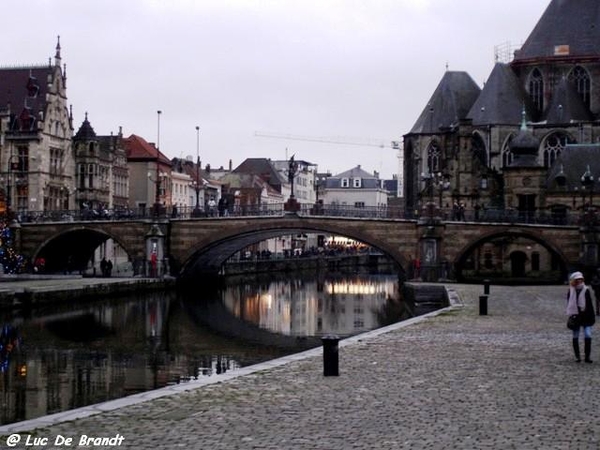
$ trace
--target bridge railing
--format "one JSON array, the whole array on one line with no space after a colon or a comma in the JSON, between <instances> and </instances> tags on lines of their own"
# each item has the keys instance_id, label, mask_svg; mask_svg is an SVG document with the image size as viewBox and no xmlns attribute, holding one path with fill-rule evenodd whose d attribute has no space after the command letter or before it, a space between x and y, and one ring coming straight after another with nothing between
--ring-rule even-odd
<instances>
[{"instance_id":1,"label":"bridge railing","mask_svg":"<svg viewBox=\"0 0 600 450\"><path fill-rule=\"evenodd\" d=\"M410 212L398 207L361 207L345 205L300 204L297 214L303 216L337 217L342 218L395 219L443 222L455 222L460 221L490 223L538 224L557 225L590 225L600 224L600 211L595 208L589 208L583 212L579 211L568 211L558 214L547 211L524 212L512 209L467 209L459 212L435 208L419 212ZM239 207L231 207L226 210L217 208L204 210L191 207L179 208L175 207L163 208L158 212L152 208L121 208L94 210L88 209L43 211L29 211L13 212L12 217L23 223L138 220L155 218L166 219L207 219L237 217L283 216L286 212L283 203L277 203Z\"/></svg>"},{"instance_id":2,"label":"bridge railing","mask_svg":"<svg viewBox=\"0 0 600 450\"><path fill-rule=\"evenodd\" d=\"M22 223L59 222L107 221L129 220L158 218L183 219L196 219L224 217L278 216L284 214L284 207L283 203L255 205L220 210L216 207L212 209L199 209L192 207L185 207L179 208L175 207L161 208L158 212L153 208L129 208L95 209L60 210L44 211L22 211L14 212L10 215Z\"/></svg>"},{"instance_id":3,"label":"bridge railing","mask_svg":"<svg viewBox=\"0 0 600 450\"><path fill-rule=\"evenodd\" d=\"M386 206L378 207L362 207L346 205L328 204L313 204L309 205L303 204L297 214L305 216L319 216L336 217L359 218L399 219L414 219L415 217L405 213L404 208Z\"/></svg>"}]
</instances>

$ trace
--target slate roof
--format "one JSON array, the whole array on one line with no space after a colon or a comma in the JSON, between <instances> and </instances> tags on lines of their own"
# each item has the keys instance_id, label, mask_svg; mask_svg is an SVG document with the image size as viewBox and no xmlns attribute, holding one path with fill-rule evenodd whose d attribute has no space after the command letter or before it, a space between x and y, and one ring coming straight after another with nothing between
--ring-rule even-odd
<instances>
[{"instance_id":1,"label":"slate roof","mask_svg":"<svg viewBox=\"0 0 600 450\"><path fill-rule=\"evenodd\" d=\"M546 115L546 121L550 124L565 124L571 122L576 122L593 120L592 114L583 102L572 83L564 77L558 84L553 93L552 98L548 107Z\"/></svg>"},{"instance_id":2,"label":"slate roof","mask_svg":"<svg viewBox=\"0 0 600 450\"><path fill-rule=\"evenodd\" d=\"M228 189L250 189L259 190L266 189L269 196L278 196L282 195L267 182L256 174L244 173L237 172L239 173L229 173L220 178L218 181Z\"/></svg>"},{"instance_id":3,"label":"slate roof","mask_svg":"<svg viewBox=\"0 0 600 450\"><path fill-rule=\"evenodd\" d=\"M566 182L565 189L568 191L581 190L582 186L581 179L586 170L588 165L594 178L594 191L600 194L600 144L568 144L564 150L549 171L546 183L547 188L552 189L558 188L556 181L556 177L562 170L566 178Z\"/></svg>"},{"instance_id":4,"label":"slate roof","mask_svg":"<svg viewBox=\"0 0 600 450\"><path fill-rule=\"evenodd\" d=\"M258 175L264 180L281 193L281 186L288 182L283 176L273 165L269 159L265 158L248 158L232 171L235 173L241 173Z\"/></svg>"},{"instance_id":5,"label":"slate roof","mask_svg":"<svg viewBox=\"0 0 600 450\"><path fill-rule=\"evenodd\" d=\"M496 63L479 96L468 113L467 118L472 119L474 126L494 124L495 125L518 125L522 119L522 112L524 105L527 116L531 121L531 113L532 109L529 98L525 93L522 88L519 80L509 65L502 63Z\"/></svg>"},{"instance_id":6,"label":"slate roof","mask_svg":"<svg viewBox=\"0 0 600 450\"><path fill-rule=\"evenodd\" d=\"M429 101L414 125L410 133L438 133L440 129L451 128L458 125L459 120L466 118L469 111L481 92L481 90L468 73L460 71L446 71Z\"/></svg>"},{"instance_id":7,"label":"slate roof","mask_svg":"<svg viewBox=\"0 0 600 450\"><path fill-rule=\"evenodd\" d=\"M24 109L28 109L29 114L37 120L40 116L39 113L44 113L47 105L46 98L48 83L48 77L53 75L54 66L46 65L48 66L38 66L14 68L0 68L0 109L5 109L10 105L10 112L18 117ZM35 96L30 95L36 87Z\"/></svg>"},{"instance_id":8,"label":"slate roof","mask_svg":"<svg viewBox=\"0 0 600 450\"><path fill-rule=\"evenodd\" d=\"M73 139L78 140L87 141L96 139L96 134L88 119L88 116L86 112L84 121L75 135Z\"/></svg>"},{"instance_id":9,"label":"slate roof","mask_svg":"<svg viewBox=\"0 0 600 450\"><path fill-rule=\"evenodd\" d=\"M381 180L371 173L365 171L359 165L351 169L325 179L325 187L330 189L341 188L341 179L361 179L361 188L366 189L372 189L381 188Z\"/></svg>"},{"instance_id":10,"label":"slate roof","mask_svg":"<svg viewBox=\"0 0 600 450\"><path fill-rule=\"evenodd\" d=\"M529 61L544 58L600 57L600 2L596 0L552 0L520 50L516 53L513 63L525 63ZM558 46L568 46L568 54L557 52L562 48Z\"/></svg>"},{"instance_id":11,"label":"slate roof","mask_svg":"<svg viewBox=\"0 0 600 450\"><path fill-rule=\"evenodd\" d=\"M513 160L509 166L510 167L539 167L539 164L537 160L538 151L540 144L540 140L527 128L524 114L522 113L523 117L520 131L510 143L510 149L514 156Z\"/></svg>"}]
</instances>

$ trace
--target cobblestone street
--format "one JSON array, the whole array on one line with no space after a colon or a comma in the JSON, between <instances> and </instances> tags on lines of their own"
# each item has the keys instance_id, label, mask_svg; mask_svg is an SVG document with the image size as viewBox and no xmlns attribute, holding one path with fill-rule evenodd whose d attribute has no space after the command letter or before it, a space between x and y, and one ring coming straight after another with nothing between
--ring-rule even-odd
<instances>
[{"instance_id":1,"label":"cobblestone street","mask_svg":"<svg viewBox=\"0 0 600 450\"><path fill-rule=\"evenodd\" d=\"M1 427L0 448L5 448L7 436L14 430L21 438L20 449L28 435L49 438L48 448L65 448L51 445L58 436L74 438L72 448L92 448L93 441L77 447L81 436L112 438L123 437L120 448L143 449L326 449L330 450L365 449L598 449L600 445L600 411L596 387L600 373L599 344L596 339L592 351L593 364L576 364L572 355L570 331L566 329L564 309L566 286L521 287L491 286L487 316L478 315L478 298L484 288L473 285L447 285L457 304L445 310L340 342L339 376L323 377L322 349L312 350L296 356L255 367L217 383L178 387L187 391L136 404L137 398L121 400L121 405L103 408L108 411L44 427L44 419L29 422L24 428L18 425Z\"/></svg>"}]
</instances>

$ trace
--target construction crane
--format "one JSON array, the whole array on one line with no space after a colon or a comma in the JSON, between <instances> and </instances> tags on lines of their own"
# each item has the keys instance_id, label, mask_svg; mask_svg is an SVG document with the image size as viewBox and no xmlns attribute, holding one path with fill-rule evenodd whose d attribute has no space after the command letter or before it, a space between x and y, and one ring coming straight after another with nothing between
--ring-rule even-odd
<instances>
[{"instance_id":1,"label":"construction crane","mask_svg":"<svg viewBox=\"0 0 600 450\"><path fill-rule=\"evenodd\" d=\"M398 151L397 152L398 164L400 168L404 166L404 159L402 149L401 141L389 141L387 145L383 140L379 140L376 144L374 140L359 141L336 137L317 137L287 134L263 132L256 131L255 134L256 137L288 140L303 141L341 145L366 146L382 148L390 148ZM403 177L402 170L400 169L400 173L397 174L398 179L397 194L399 197L403 197Z\"/></svg>"},{"instance_id":2,"label":"construction crane","mask_svg":"<svg viewBox=\"0 0 600 450\"><path fill-rule=\"evenodd\" d=\"M390 141L388 145L382 140L375 143L374 140L357 141L338 137L315 137L289 134L273 133L255 131L255 137L270 138L286 140L293 140L344 145L365 146L384 148L391 148L397 150L401 150L401 143L398 141Z\"/></svg>"}]
</instances>

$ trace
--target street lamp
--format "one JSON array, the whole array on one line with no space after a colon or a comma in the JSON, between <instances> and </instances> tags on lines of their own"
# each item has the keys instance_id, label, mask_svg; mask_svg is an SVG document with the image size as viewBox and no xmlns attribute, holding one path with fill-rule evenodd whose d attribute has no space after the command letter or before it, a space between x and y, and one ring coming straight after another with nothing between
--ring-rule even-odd
<instances>
[{"instance_id":1,"label":"street lamp","mask_svg":"<svg viewBox=\"0 0 600 450\"><path fill-rule=\"evenodd\" d=\"M433 217L435 206L434 199L434 190L437 189L438 191L439 212L441 213L443 196L443 191L448 190L450 186L449 176L440 172L432 173L428 170L427 172L421 172L421 178L424 183L425 181L425 189L429 198L429 200L426 205L429 217Z\"/></svg>"},{"instance_id":2,"label":"street lamp","mask_svg":"<svg viewBox=\"0 0 600 450\"><path fill-rule=\"evenodd\" d=\"M422 172L421 174L421 178L423 182L425 182L426 191L428 192L429 198L429 203L432 204L433 202L433 175L431 172L427 171L428 172Z\"/></svg>"},{"instance_id":3,"label":"street lamp","mask_svg":"<svg viewBox=\"0 0 600 450\"><path fill-rule=\"evenodd\" d=\"M160 179L159 172L160 150L160 118L163 111L159 110L157 112L157 134L156 157L156 169L155 192L155 196L154 213L157 218L160 213Z\"/></svg>"},{"instance_id":4,"label":"street lamp","mask_svg":"<svg viewBox=\"0 0 600 450\"><path fill-rule=\"evenodd\" d=\"M196 194L196 202L193 214L196 218L201 216L201 210L199 201L200 185L200 168L199 145L199 130L200 130L199 126L196 126L197 148L196 174L195 192Z\"/></svg>"}]
</instances>

